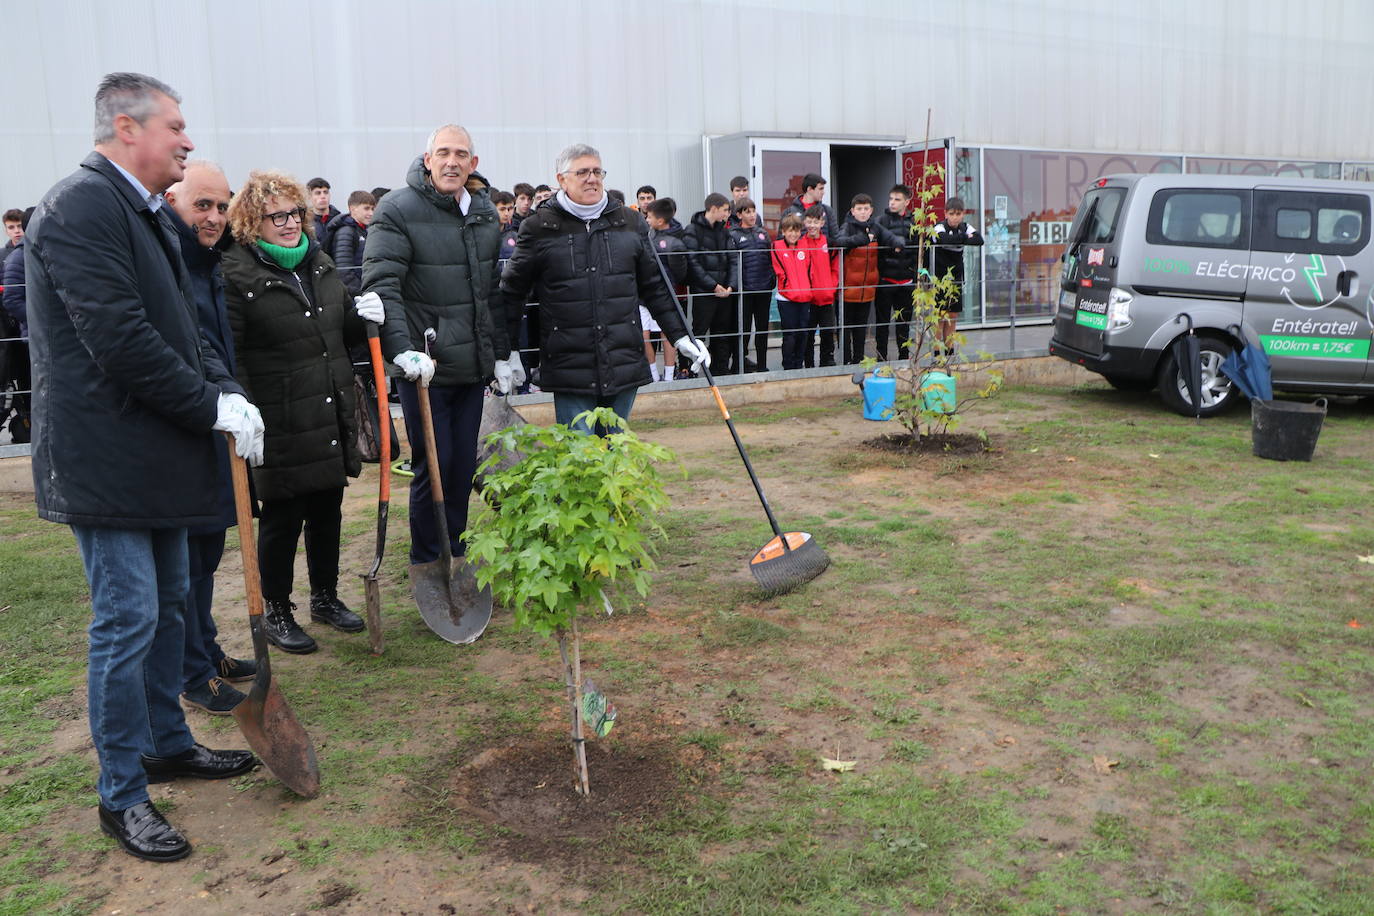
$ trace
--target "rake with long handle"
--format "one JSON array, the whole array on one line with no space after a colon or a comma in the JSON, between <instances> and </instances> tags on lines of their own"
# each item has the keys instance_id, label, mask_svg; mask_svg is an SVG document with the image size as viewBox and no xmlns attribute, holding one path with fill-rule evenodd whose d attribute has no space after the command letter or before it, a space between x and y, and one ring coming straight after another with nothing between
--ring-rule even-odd
<instances>
[{"instance_id":1,"label":"rake with long handle","mask_svg":"<svg viewBox=\"0 0 1374 916\"><path fill-rule=\"evenodd\" d=\"M708 366L703 364L701 368L716 403L729 431L775 536L756 552L750 560L750 571L762 589L769 594L783 594L820 575L829 565L830 559L808 532L783 532L775 516ZM666 287L666 293L691 337L690 324L673 291L674 285L661 258L652 251ZM700 346L705 346L693 336L692 340Z\"/></svg>"}]
</instances>

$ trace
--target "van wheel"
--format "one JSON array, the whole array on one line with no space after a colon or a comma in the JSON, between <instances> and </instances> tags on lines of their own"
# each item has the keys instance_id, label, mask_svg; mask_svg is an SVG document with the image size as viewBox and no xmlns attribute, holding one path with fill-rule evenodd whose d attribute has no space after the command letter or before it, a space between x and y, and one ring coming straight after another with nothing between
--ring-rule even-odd
<instances>
[{"instance_id":1,"label":"van wheel","mask_svg":"<svg viewBox=\"0 0 1374 916\"><path fill-rule=\"evenodd\" d=\"M1104 375L1105 380L1115 389L1125 392L1149 392L1155 385L1154 380L1108 375Z\"/></svg>"},{"instance_id":2,"label":"van wheel","mask_svg":"<svg viewBox=\"0 0 1374 916\"><path fill-rule=\"evenodd\" d=\"M1221 363L1233 350L1227 342L1214 337L1199 335L1202 389L1200 417L1211 417L1230 409L1242 396L1237 388L1220 370ZM1194 413L1183 376L1171 346L1166 350L1160 366L1157 379L1160 398L1165 405L1179 414L1191 417Z\"/></svg>"}]
</instances>

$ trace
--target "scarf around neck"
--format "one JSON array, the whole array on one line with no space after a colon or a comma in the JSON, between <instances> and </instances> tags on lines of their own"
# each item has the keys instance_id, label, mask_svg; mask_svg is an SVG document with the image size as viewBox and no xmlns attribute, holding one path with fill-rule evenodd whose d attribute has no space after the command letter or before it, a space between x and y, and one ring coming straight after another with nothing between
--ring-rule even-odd
<instances>
[{"instance_id":1,"label":"scarf around neck","mask_svg":"<svg viewBox=\"0 0 1374 916\"><path fill-rule=\"evenodd\" d=\"M599 200L591 205L584 205L573 202L564 190L560 189L556 196L561 206L568 212L585 222L589 222L601 216L608 204L608 196L604 190Z\"/></svg>"},{"instance_id":2,"label":"scarf around neck","mask_svg":"<svg viewBox=\"0 0 1374 916\"><path fill-rule=\"evenodd\" d=\"M277 264L285 270L294 270L305 257L309 247L308 235L302 233L298 244L293 249L273 244L261 239L257 240L257 245Z\"/></svg>"}]
</instances>

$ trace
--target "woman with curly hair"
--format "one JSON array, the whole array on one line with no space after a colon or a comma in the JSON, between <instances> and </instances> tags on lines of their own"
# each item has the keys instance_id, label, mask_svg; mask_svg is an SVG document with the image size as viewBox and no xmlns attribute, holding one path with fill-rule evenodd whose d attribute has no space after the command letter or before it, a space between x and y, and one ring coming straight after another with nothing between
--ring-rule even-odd
<instances>
[{"instance_id":1,"label":"woman with curly hair","mask_svg":"<svg viewBox=\"0 0 1374 916\"><path fill-rule=\"evenodd\" d=\"M349 477L359 476L362 461L356 447L353 382L347 347L366 338L363 319L381 321L381 302L371 295L353 302L331 260L314 239L305 190L293 177L277 171L254 171L227 211L234 244L223 258L227 311L234 338L238 379L262 413L266 430L264 462L251 473L261 508L258 543L266 638L283 651L305 654L317 650L317 642L296 624L290 599L297 544L303 527L310 584L310 619L349 633L364 630L363 620L340 601L337 592L343 490Z\"/></svg>"}]
</instances>

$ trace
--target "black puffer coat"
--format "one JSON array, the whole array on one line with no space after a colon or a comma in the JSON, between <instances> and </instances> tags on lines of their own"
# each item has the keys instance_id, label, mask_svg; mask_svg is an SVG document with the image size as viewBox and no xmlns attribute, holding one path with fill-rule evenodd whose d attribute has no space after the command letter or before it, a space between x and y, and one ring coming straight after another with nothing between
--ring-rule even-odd
<instances>
[{"instance_id":1,"label":"black puffer coat","mask_svg":"<svg viewBox=\"0 0 1374 916\"><path fill-rule=\"evenodd\" d=\"M777 283L772 261L772 251L773 239L762 225L757 224L749 230L739 225L728 230L732 252L742 252L731 256L742 266L739 288L746 292L759 292L772 290Z\"/></svg>"},{"instance_id":2,"label":"black puffer coat","mask_svg":"<svg viewBox=\"0 0 1374 916\"><path fill-rule=\"evenodd\" d=\"M262 414L266 432L264 463L252 472L257 494L261 499L284 499L343 486L361 472L361 459L356 447L355 400L348 346L365 338L365 330L332 262L312 239L309 252L293 272L279 267L256 245L235 244L223 257L228 315L233 334L238 378Z\"/></svg>"},{"instance_id":3,"label":"black puffer coat","mask_svg":"<svg viewBox=\"0 0 1374 916\"><path fill-rule=\"evenodd\" d=\"M520 316L520 306L530 295L540 305L540 387L546 391L610 396L651 382L637 306L642 300L670 342L688 334L660 276L640 214L612 201L600 217L587 223L566 211L554 198L534 212L521 224L516 248L500 281L507 315Z\"/></svg>"},{"instance_id":4,"label":"black puffer coat","mask_svg":"<svg viewBox=\"0 0 1374 916\"><path fill-rule=\"evenodd\" d=\"M33 371L33 471L39 516L58 523L121 528L178 528L210 524L216 519L217 490L215 448L224 449L224 437L210 437L220 393L242 392L200 332L190 280L182 260L175 230L164 214L154 214L107 158L93 151L76 172L60 181L44 196L31 221L25 243L28 315Z\"/></svg>"},{"instance_id":5,"label":"black puffer coat","mask_svg":"<svg viewBox=\"0 0 1374 916\"><path fill-rule=\"evenodd\" d=\"M350 294L356 296L362 293L362 270L367 232L366 228L361 226L347 213L330 220L327 243L328 253L334 262L341 281Z\"/></svg>"},{"instance_id":6,"label":"black puffer coat","mask_svg":"<svg viewBox=\"0 0 1374 916\"><path fill-rule=\"evenodd\" d=\"M495 359L505 359L511 350L499 293L500 224L485 179L473 172L466 183L472 201L465 217L454 197L435 191L420 156L410 165L406 187L389 191L379 203L367 233L363 273L363 288L380 295L387 315L382 331L382 348L388 362L404 350L425 350L424 329L434 327L439 338L430 350L437 364L434 386L481 384L492 378Z\"/></svg>"},{"instance_id":7,"label":"black puffer coat","mask_svg":"<svg viewBox=\"0 0 1374 916\"><path fill-rule=\"evenodd\" d=\"M698 211L692 218L682 235L683 242L692 253L689 259L688 286L693 293L712 293L717 285L739 290L738 278L737 257L729 254L730 238L726 220L713 225L706 222L705 211Z\"/></svg>"},{"instance_id":8,"label":"black puffer coat","mask_svg":"<svg viewBox=\"0 0 1374 916\"><path fill-rule=\"evenodd\" d=\"M909 281L914 279L914 266L917 253L917 242L912 233L913 221L911 217L893 213L889 210L885 210L875 217L877 223L903 240L904 248L899 251L891 247L880 247L878 257L879 277L884 280Z\"/></svg>"}]
</instances>

